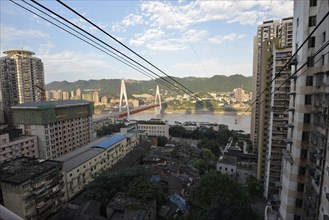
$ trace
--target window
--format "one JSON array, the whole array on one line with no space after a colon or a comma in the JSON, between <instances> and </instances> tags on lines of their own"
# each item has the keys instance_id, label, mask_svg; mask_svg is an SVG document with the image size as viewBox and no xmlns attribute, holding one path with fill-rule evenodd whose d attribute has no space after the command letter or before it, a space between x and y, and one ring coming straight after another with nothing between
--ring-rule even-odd
<instances>
[{"instance_id":1,"label":"window","mask_svg":"<svg viewBox=\"0 0 329 220\"><path fill-rule=\"evenodd\" d=\"M304 201L300 199L296 199L295 207L300 208L302 208L303 202Z\"/></svg>"},{"instance_id":2,"label":"window","mask_svg":"<svg viewBox=\"0 0 329 220\"><path fill-rule=\"evenodd\" d=\"M298 175L305 175L306 173L306 167L299 167Z\"/></svg>"},{"instance_id":3,"label":"window","mask_svg":"<svg viewBox=\"0 0 329 220\"><path fill-rule=\"evenodd\" d=\"M324 65L325 63L325 55L321 55L321 65Z\"/></svg>"},{"instance_id":4,"label":"window","mask_svg":"<svg viewBox=\"0 0 329 220\"><path fill-rule=\"evenodd\" d=\"M299 25L299 18L297 18L296 22L297 28Z\"/></svg>"},{"instance_id":5,"label":"window","mask_svg":"<svg viewBox=\"0 0 329 220\"><path fill-rule=\"evenodd\" d=\"M305 105L311 105L312 103L312 95L305 95Z\"/></svg>"},{"instance_id":6,"label":"window","mask_svg":"<svg viewBox=\"0 0 329 220\"><path fill-rule=\"evenodd\" d=\"M326 39L326 32L325 30L322 34L322 42L325 43Z\"/></svg>"},{"instance_id":7,"label":"window","mask_svg":"<svg viewBox=\"0 0 329 220\"><path fill-rule=\"evenodd\" d=\"M306 124L310 124L311 114L309 113L304 113L304 123Z\"/></svg>"},{"instance_id":8,"label":"window","mask_svg":"<svg viewBox=\"0 0 329 220\"><path fill-rule=\"evenodd\" d=\"M306 86L313 86L313 76L307 76L306 79Z\"/></svg>"},{"instance_id":9,"label":"window","mask_svg":"<svg viewBox=\"0 0 329 220\"><path fill-rule=\"evenodd\" d=\"M314 65L314 57L307 57L307 67L313 67Z\"/></svg>"},{"instance_id":10,"label":"window","mask_svg":"<svg viewBox=\"0 0 329 220\"><path fill-rule=\"evenodd\" d=\"M310 16L309 19L309 27L316 26L316 16Z\"/></svg>"},{"instance_id":11,"label":"window","mask_svg":"<svg viewBox=\"0 0 329 220\"><path fill-rule=\"evenodd\" d=\"M301 216L299 215L294 215L294 220L301 220Z\"/></svg>"},{"instance_id":12,"label":"window","mask_svg":"<svg viewBox=\"0 0 329 220\"><path fill-rule=\"evenodd\" d=\"M310 0L310 7L313 7L317 5L317 0Z\"/></svg>"},{"instance_id":13,"label":"window","mask_svg":"<svg viewBox=\"0 0 329 220\"><path fill-rule=\"evenodd\" d=\"M315 47L315 37L310 37L308 41L308 48L312 48Z\"/></svg>"},{"instance_id":14,"label":"window","mask_svg":"<svg viewBox=\"0 0 329 220\"><path fill-rule=\"evenodd\" d=\"M304 131L302 134L302 141L309 141L310 136L310 132L308 132Z\"/></svg>"},{"instance_id":15,"label":"window","mask_svg":"<svg viewBox=\"0 0 329 220\"><path fill-rule=\"evenodd\" d=\"M308 150L306 149L301 149L301 153L300 158L302 159L306 159L307 158Z\"/></svg>"},{"instance_id":16,"label":"window","mask_svg":"<svg viewBox=\"0 0 329 220\"><path fill-rule=\"evenodd\" d=\"M300 192L304 192L304 184L302 183L298 183L297 187L297 191Z\"/></svg>"}]
</instances>

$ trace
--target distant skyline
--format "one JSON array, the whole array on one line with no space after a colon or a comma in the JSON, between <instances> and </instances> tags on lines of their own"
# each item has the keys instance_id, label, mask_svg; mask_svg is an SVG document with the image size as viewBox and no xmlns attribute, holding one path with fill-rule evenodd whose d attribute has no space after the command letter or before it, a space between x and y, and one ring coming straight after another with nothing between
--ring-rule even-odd
<instances>
[{"instance_id":1,"label":"distant skyline","mask_svg":"<svg viewBox=\"0 0 329 220\"><path fill-rule=\"evenodd\" d=\"M228 75L241 74L247 76L252 76L252 60L253 38L257 31L257 25L266 20L279 19L292 16L293 2L289 0L253 1L128 1L84 1L64 1L70 6L101 27L122 42L140 54L169 75L179 77L193 76L198 77L210 77L214 75ZM150 79L91 46L17 6L8 0L0 0L0 9L1 19L0 28L1 56L4 56L3 51L21 48L35 52L35 56L41 58L44 63L46 84L53 81L71 81L97 79L127 79L146 80ZM51 9L110 44L112 46L129 55L128 51L55 1L39 1ZM29 8L24 2L18 1L17 2Z\"/></svg>"}]
</instances>

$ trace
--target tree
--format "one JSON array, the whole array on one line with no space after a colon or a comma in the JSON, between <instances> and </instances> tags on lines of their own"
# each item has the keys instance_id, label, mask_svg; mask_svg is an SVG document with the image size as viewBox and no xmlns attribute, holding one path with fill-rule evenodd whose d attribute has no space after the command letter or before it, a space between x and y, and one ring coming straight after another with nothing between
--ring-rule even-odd
<instances>
[{"instance_id":1,"label":"tree","mask_svg":"<svg viewBox=\"0 0 329 220\"><path fill-rule=\"evenodd\" d=\"M201 151L202 149L202 156L205 161L207 161L207 163L209 163L213 162L216 158L216 157L212 152L210 149L206 148L202 148Z\"/></svg>"},{"instance_id":2,"label":"tree","mask_svg":"<svg viewBox=\"0 0 329 220\"><path fill-rule=\"evenodd\" d=\"M148 176L148 172L141 166L135 166L130 168L129 168L112 173L105 172L98 174L94 180L87 186L85 191L84 196L89 199L93 199L100 202L104 205L106 205L114 195L118 192L127 192L129 188L128 186L131 181L138 177L144 177Z\"/></svg>"},{"instance_id":3,"label":"tree","mask_svg":"<svg viewBox=\"0 0 329 220\"><path fill-rule=\"evenodd\" d=\"M191 219L198 219L202 220L211 219L221 219L225 220L232 219L240 220L249 219L256 219L257 215L250 209L250 201L248 195L244 190L241 184L237 183L228 176L214 171L210 171L201 177L199 181L193 186L189 195L188 201L190 205L191 209L190 213Z\"/></svg>"},{"instance_id":4,"label":"tree","mask_svg":"<svg viewBox=\"0 0 329 220\"><path fill-rule=\"evenodd\" d=\"M160 136L156 139L158 139L158 146L162 146L162 147L166 145L168 142L168 138L164 136Z\"/></svg>"},{"instance_id":5,"label":"tree","mask_svg":"<svg viewBox=\"0 0 329 220\"><path fill-rule=\"evenodd\" d=\"M163 192L162 188L160 184L155 182L150 182L148 178L142 177L138 177L129 183L128 188L128 194L133 197L145 201L153 200L155 197L157 204L158 208L159 207L167 201L165 194Z\"/></svg>"},{"instance_id":6,"label":"tree","mask_svg":"<svg viewBox=\"0 0 329 220\"><path fill-rule=\"evenodd\" d=\"M206 173L206 172L208 169L207 163L202 159L194 159L192 162L192 166L198 169L200 174L202 174Z\"/></svg>"},{"instance_id":7,"label":"tree","mask_svg":"<svg viewBox=\"0 0 329 220\"><path fill-rule=\"evenodd\" d=\"M261 184L254 176L250 175L249 175L246 181L247 186L247 191L251 199L254 199L256 197L262 197L262 189Z\"/></svg>"}]
</instances>

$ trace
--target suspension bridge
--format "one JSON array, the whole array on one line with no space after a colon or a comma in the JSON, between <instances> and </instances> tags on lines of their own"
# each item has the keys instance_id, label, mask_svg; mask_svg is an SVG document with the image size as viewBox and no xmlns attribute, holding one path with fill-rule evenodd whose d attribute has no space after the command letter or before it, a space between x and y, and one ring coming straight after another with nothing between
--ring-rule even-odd
<instances>
[{"instance_id":1,"label":"suspension bridge","mask_svg":"<svg viewBox=\"0 0 329 220\"><path fill-rule=\"evenodd\" d=\"M155 110L155 114L157 115L161 114L162 106L165 102L161 102L161 99L159 87L158 85L156 89L155 102L152 104L148 105L144 105L136 108L130 109L129 106L128 100L127 93L124 80L121 80L120 103L119 101L119 112L115 113L111 113L111 117L118 118L124 118L124 117L128 118L132 114L138 113L146 110L154 108ZM125 110L122 109L126 108L125 109Z\"/></svg>"}]
</instances>

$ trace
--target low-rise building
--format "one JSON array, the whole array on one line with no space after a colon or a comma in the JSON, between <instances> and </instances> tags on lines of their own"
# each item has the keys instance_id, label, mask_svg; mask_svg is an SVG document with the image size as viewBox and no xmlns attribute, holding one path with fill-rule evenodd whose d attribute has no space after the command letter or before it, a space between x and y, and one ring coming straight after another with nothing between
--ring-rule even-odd
<instances>
[{"instance_id":1,"label":"low-rise building","mask_svg":"<svg viewBox=\"0 0 329 220\"><path fill-rule=\"evenodd\" d=\"M150 201L146 202L142 200L139 200L126 194L119 192L113 198L109 203L106 208L107 212L107 217L111 220L127 219L142 220L155 220L156 218L156 203L155 199L154 199Z\"/></svg>"},{"instance_id":2,"label":"low-rise building","mask_svg":"<svg viewBox=\"0 0 329 220\"><path fill-rule=\"evenodd\" d=\"M91 182L97 173L110 168L129 153L134 148L139 144L139 133L120 133L110 136L104 137L86 145L81 148L55 159L63 163L63 168L65 187L65 200L68 201L83 190L86 185Z\"/></svg>"},{"instance_id":3,"label":"low-rise building","mask_svg":"<svg viewBox=\"0 0 329 220\"><path fill-rule=\"evenodd\" d=\"M223 174L227 174L231 176L235 179L236 178L237 162L237 158L235 157L225 155L221 157L220 158L217 163L216 167L217 171L218 171Z\"/></svg>"},{"instance_id":4,"label":"low-rise building","mask_svg":"<svg viewBox=\"0 0 329 220\"><path fill-rule=\"evenodd\" d=\"M38 158L39 154L38 153L38 148L37 137L35 136L19 136L12 138L11 139L9 133L1 133L0 131L0 163L1 163L12 160L12 159L24 156L29 157L33 157Z\"/></svg>"},{"instance_id":5,"label":"low-rise building","mask_svg":"<svg viewBox=\"0 0 329 220\"><path fill-rule=\"evenodd\" d=\"M137 122L137 126L138 130L145 131L147 136L164 136L168 138L169 138L169 125L167 121L162 121L159 119L152 119L148 121L139 121Z\"/></svg>"},{"instance_id":6,"label":"low-rise building","mask_svg":"<svg viewBox=\"0 0 329 220\"><path fill-rule=\"evenodd\" d=\"M24 157L20 157L0 165L0 182L3 202L5 207L19 216L26 220L45 219L50 215L59 210L63 203L62 199L64 195L63 188L62 171L61 173L62 166L61 162L55 161Z\"/></svg>"}]
</instances>

